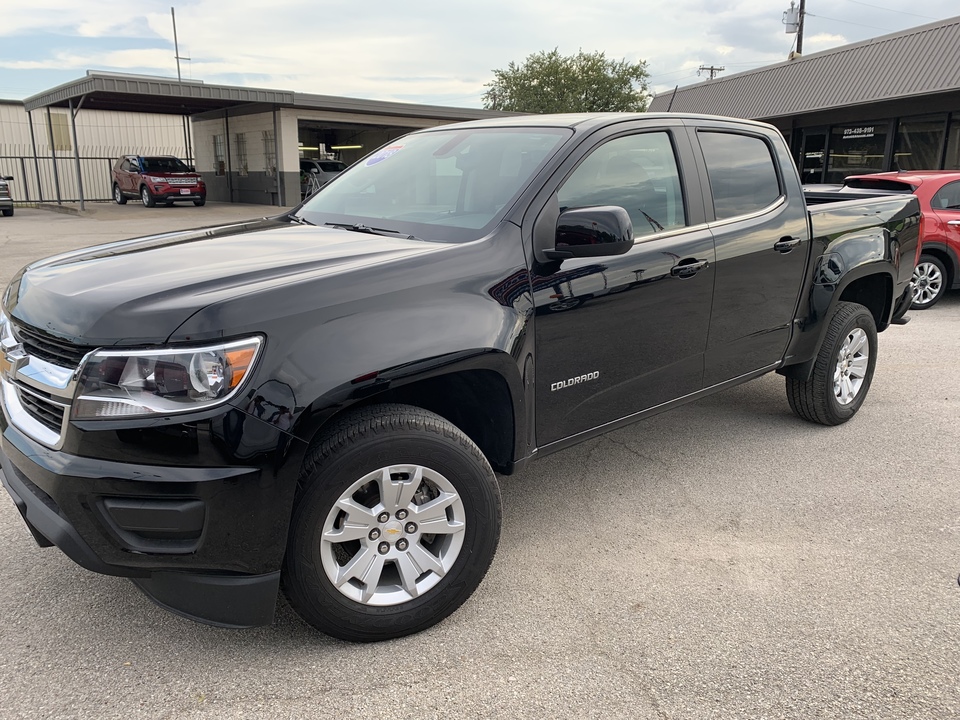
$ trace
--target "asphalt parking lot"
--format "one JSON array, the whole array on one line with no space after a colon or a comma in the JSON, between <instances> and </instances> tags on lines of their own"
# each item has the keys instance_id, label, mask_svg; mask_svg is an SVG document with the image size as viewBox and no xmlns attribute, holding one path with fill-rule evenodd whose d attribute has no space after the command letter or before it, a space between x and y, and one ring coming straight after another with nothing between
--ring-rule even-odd
<instances>
[{"instance_id":1,"label":"asphalt parking lot","mask_svg":"<svg viewBox=\"0 0 960 720\"><path fill-rule=\"evenodd\" d=\"M806 424L790 413L780 376L771 375L553 455L502 481L505 523L500 548L489 575L471 600L444 623L414 637L373 645L352 645L329 639L306 625L281 601L274 626L236 632L191 623L155 607L129 581L87 573L54 549L37 548L8 497L0 498L0 717L7 718L717 718L959 718L960 702L960 290L927 311L910 313L912 322L881 334L876 375L864 408L851 423L831 429ZM274 214L275 208L208 204L205 208L98 207L82 218L26 208L0 221L0 286L31 259L105 240Z\"/></svg>"}]
</instances>

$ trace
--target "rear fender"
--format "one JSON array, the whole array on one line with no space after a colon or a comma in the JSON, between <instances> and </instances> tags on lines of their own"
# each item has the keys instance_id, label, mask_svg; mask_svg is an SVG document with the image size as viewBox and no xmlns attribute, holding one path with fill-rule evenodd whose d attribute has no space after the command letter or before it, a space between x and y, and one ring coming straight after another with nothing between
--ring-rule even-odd
<instances>
[{"instance_id":1,"label":"rear fender","mask_svg":"<svg viewBox=\"0 0 960 720\"><path fill-rule=\"evenodd\" d=\"M806 304L801 306L793 338L779 373L797 379L808 379L812 372L814 362L838 303L846 299L860 302L871 310L879 331L889 326L902 255L897 233L880 226L853 231L833 240L821 255L815 259ZM912 266L913 254L907 260Z\"/></svg>"}]
</instances>

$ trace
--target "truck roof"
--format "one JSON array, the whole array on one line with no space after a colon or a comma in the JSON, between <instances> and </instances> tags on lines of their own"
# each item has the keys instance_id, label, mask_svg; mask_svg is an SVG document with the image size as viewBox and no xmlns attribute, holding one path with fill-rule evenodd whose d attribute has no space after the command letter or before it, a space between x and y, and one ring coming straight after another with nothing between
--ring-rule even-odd
<instances>
[{"instance_id":1,"label":"truck roof","mask_svg":"<svg viewBox=\"0 0 960 720\"><path fill-rule=\"evenodd\" d=\"M634 120L648 120L652 121L685 119L696 120L711 120L727 123L733 123L769 129L769 124L744 119L692 113L641 113L609 112L607 113L579 113L515 115L457 123L456 127L472 128L491 127L528 127L592 129L612 124ZM441 125L433 128L427 128L425 132L449 129L452 125Z\"/></svg>"}]
</instances>

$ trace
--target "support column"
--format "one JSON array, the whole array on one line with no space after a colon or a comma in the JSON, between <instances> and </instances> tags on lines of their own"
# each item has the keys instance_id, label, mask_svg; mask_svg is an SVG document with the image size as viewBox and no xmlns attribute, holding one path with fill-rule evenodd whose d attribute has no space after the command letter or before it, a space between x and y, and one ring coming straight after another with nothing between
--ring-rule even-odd
<instances>
[{"instance_id":1,"label":"support column","mask_svg":"<svg viewBox=\"0 0 960 720\"><path fill-rule=\"evenodd\" d=\"M227 165L226 174L229 198L229 202L233 203L234 199L232 177L232 156L230 144L229 122L228 117L228 112L225 108L224 113L224 125L225 143L226 161Z\"/></svg>"},{"instance_id":2,"label":"support column","mask_svg":"<svg viewBox=\"0 0 960 720\"><path fill-rule=\"evenodd\" d=\"M83 189L82 174L79 151L79 145L75 119L85 99L85 95L82 96L75 112L74 111L72 99L68 99L68 106L70 111L74 150L75 163L77 176L77 183L81 212L85 210L85 202Z\"/></svg>"},{"instance_id":3,"label":"support column","mask_svg":"<svg viewBox=\"0 0 960 720\"><path fill-rule=\"evenodd\" d=\"M62 205L62 201L58 169L56 159L56 151L52 126L52 120L49 105L46 109L48 129L48 136L54 175L56 195L58 204Z\"/></svg>"},{"instance_id":4,"label":"support column","mask_svg":"<svg viewBox=\"0 0 960 720\"><path fill-rule=\"evenodd\" d=\"M39 201L43 203L42 177L41 177L36 145L34 127L32 119L32 111L28 111L28 120L32 145L35 167Z\"/></svg>"},{"instance_id":5,"label":"support column","mask_svg":"<svg viewBox=\"0 0 960 720\"><path fill-rule=\"evenodd\" d=\"M277 188L277 196L278 206L283 207L285 204L283 183L281 177L281 173L280 169L281 163L278 118L277 109L274 105L273 112L273 121L275 153L275 177Z\"/></svg>"}]
</instances>

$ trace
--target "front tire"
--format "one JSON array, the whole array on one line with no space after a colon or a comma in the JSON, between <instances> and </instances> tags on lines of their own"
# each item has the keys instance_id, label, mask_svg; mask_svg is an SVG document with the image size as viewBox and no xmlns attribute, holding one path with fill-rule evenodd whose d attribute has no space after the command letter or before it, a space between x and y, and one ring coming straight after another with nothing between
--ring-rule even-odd
<instances>
[{"instance_id":1,"label":"front tire","mask_svg":"<svg viewBox=\"0 0 960 720\"><path fill-rule=\"evenodd\" d=\"M140 194L141 201L144 207L151 208L155 206L156 202L154 197L147 186L145 185L141 187Z\"/></svg>"},{"instance_id":2,"label":"front tire","mask_svg":"<svg viewBox=\"0 0 960 720\"><path fill-rule=\"evenodd\" d=\"M195 199L193 202L194 205L199 207L204 206L206 201L204 196L204 198Z\"/></svg>"},{"instance_id":3,"label":"front tire","mask_svg":"<svg viewBox=\"0 0 960 720\"><path fill-rule=\"evenodd\" d=\"M127 203L127 199L119 187L119 185L115 183L113 187L113 198L117 205L123 205Z\"/></svg>"},{"instance_id":4,"label":"front tire","mask_svg":"<svg viewBox=\"0 0 960 720\"><path fill-rule=\"evenodd\" d=\"M2 215L6 217L9 217L14 215L14 208L4 208L2 211Z\"/></svg>"},{"instance_id":5,"label":"front tire","mask_svg":"<svg viewBox=\"0 0 960 720\"><path fill-rule=\"evenodd\" d=\"M440 416L413 406L380 405L347 414L314 443L304 463L284 561L283 588L292 606L309 623L333 637L362 642L385 640L419 632L443 620L468 599L487 572L497 548L501 522L501 502L496 477L480 450L463 432Z\"/></svg>"},{"instance_id":6,"label":"front tire","mask_svg":"<svg viewBox=\"0 0 960 720\"><path fill-rule=\"evenodd\" d=\"M911 308L917 310L930 308L942 297L947 288L947 274L945 266L939 259L932 255L922 254L913 274L914 294Z\"/></svg>"},{"instance_id":7,"label":"front tire","mask_svg":"<svg viewBox=\"0 0 960 720\"><path fill-rule=\"evenodd\" d=\"M875 369L877 350L877 332L874 318L867 308L857 303L840 302L831 320L816 359L812 375L807 381L786 377L786 392L791 409L801 418L819 424L831 426L842 424L854 416L862 405L869 389Z\"/></svg>"}]
</instances>

